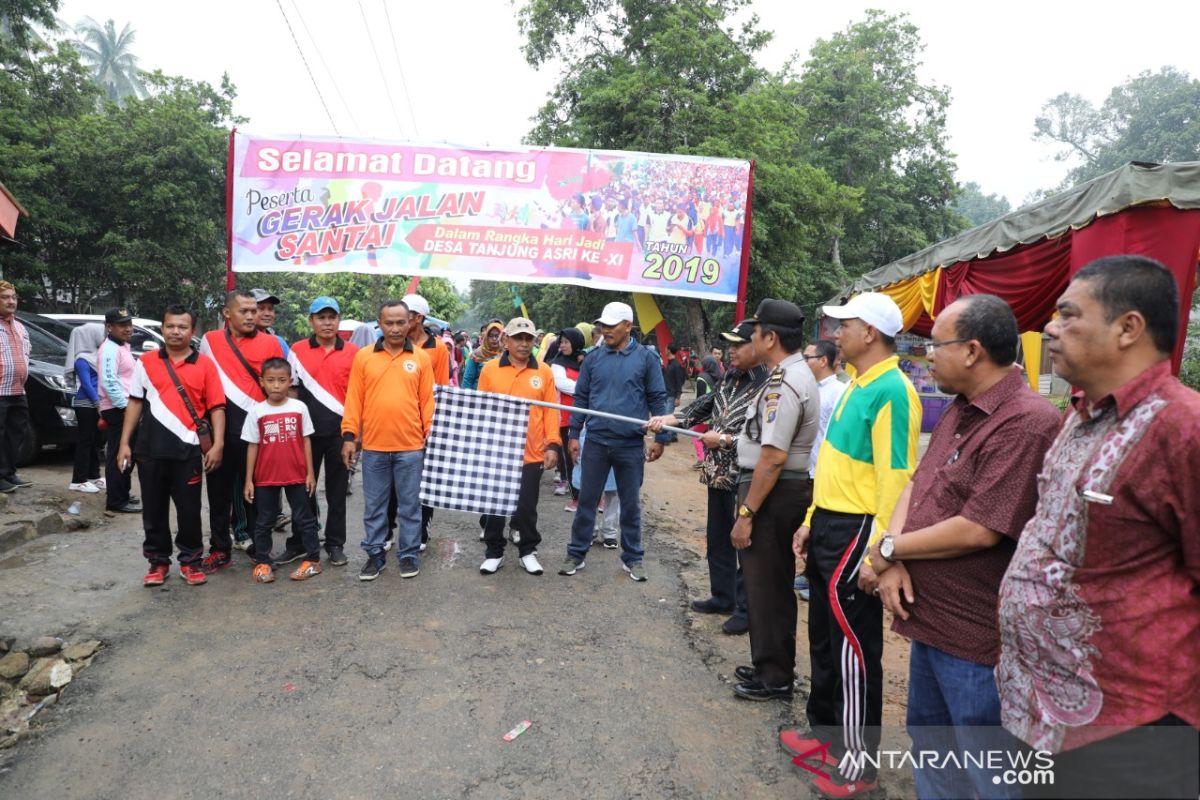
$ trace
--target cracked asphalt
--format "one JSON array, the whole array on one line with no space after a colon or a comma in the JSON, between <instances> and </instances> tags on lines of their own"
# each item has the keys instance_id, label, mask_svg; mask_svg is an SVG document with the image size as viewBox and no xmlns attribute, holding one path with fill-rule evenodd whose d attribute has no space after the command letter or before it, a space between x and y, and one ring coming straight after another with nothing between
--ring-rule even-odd
<instances>
[{"instance_id":1,"label":"cracked asphalt","mask_svg":"<svg viewBox=\"0 0 1200 800\"><path fill-rule=\"evenodd\" d=\"M0 755L0 794L6 798L275 797L320 798L418 797L423 798L689 798L809 796L809 783L775 745L776 730L802 713L803 701L756 704L734 698L728 679L736 665L748 662L748 640L719 633L721 619L696 615L686 609L688 599L706 596L706 569L679 531L701 527L704 492L692 473L690 448L671 447L661 462L646 469L647 583L634 583L621 569L617 552L593 548L584 570L570 579L553 574L565 551L571 520L545 477L540 508L544 577L527 576L518 566L513 548L498 575L479 575L483 551L475 516L439 511L418 578L401 580L393 558L379 581L361 584L355 577L364 555L350 547L351 563L303 583L253 584L245 555L203 587L186 587L174 575L161 590L141 588L140 518L119 517L92 531L46 537L0 556L0 635L24 637L48 633L102 638L107 648L41 719L37 736ZM350 498L351 545L360 528L362 491ZM37 480L61 480L65 463L36 470ZM524 719L533 727L510 743L501 737Z\"/></svg>"}]
</instances>

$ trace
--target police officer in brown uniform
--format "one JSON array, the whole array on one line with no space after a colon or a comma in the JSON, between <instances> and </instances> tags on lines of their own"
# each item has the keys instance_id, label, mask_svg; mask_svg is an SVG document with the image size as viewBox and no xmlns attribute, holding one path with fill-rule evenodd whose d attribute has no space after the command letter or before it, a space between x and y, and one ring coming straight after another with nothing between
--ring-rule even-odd
<instances>
[{"instance_id":1,"label":"police officer in brown uniform","mask_svg":"<svg viewBox=\"0 0 1200 800\"><path fill-rule=\"evenodd\" d=\"M793 588L795 561L791 548L792 533L803 523L813 490L809 476L810 452L819 421L819 390L802 354L804 316L799 308L786 300L765 299L750 320L756 324L751 339L757 359L771 370L754 404L747 410L745 425L737 440L739 513L730 538L740 553L745 583L753 666L738 667L734 672L741 681L733 689L738 696L752 701L791 697L793 690L797 601Z\"/></svg>"}]
</instances>

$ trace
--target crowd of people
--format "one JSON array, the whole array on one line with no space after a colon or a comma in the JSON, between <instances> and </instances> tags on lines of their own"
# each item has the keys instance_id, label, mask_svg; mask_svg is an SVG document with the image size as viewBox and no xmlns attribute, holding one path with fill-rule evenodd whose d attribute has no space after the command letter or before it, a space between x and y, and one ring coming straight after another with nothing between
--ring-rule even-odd
<instances>
[{"instance_id":1,"label":"crowd of people","mask_svg":"<svg viewBox=\"0 0 1200 800\"><path fill-rule=\"evenodd\" d=\"M345 508L351 470L361 469L364 500L362 581L374 581L387 566L392 524L400 577L417 577L433 510L420 507L419 481L439 383L567 406L571 412L531 404L516 512L480 519L484 576L501 570L510 539L525 573L542 576L537 508L543 471L559 469L554 494L571 495L572 531L558 575L576 576L594 544L617 550L631 579L647 581L640 495L645 465L660 458L673 426L697 432L700 482L705 485L709 598L691 601L694 612L727 616L726 632L749 634L750 663L736 668L735 696L749 701L791 700L796 693L798 598L808 601L806 725L779 731L779 743L822 797L851 798L877 790L883 703L884 609L910 646L906 722L914 753L1036 752L1052 756L1053 785L1011 786L994 760L912 761L918 797L1194 797L1200 717L1200 594L1200 397L1170 373L1179 327L1179 291L1171 272L1147 258L1113 255L1076 273L1045 330L1056 372L1078 389L1064 415L1032 390L1016 361L1019 333L1012 309L995 295L965 295L938 314L928 346L931 376L953 398L918 459L922 406L894 351L902 313L888 296L868 291L823 312L841 323L833 339L808 342L802 310L786 300L769 299L722 336L730 364L714 348L697 399L680 408L677 374L633 336L633 311L625 303L608 303L595 321L546 335L525 317L485 322L477 342L425 329L430 307L419 294L384 303L362 346L338 337L339 303L321 296L309 305L312 336L289 346L269 331L275 299L263 292L233 291L224 306L225 325L193 349L194 314L174 305L163 316L164 349L135 361L127 357L127 309L109 311L102 340L83 332L71 343L83 397L109 425L110 456L104 479L110 506L143 514L148 586L166 581L173 555L188 585L232 565L231 550L239 545L253 556L252 580L270 583L277 565L301 561L289 578L300 581L347 562ZM0 282L0 420L5 422L0 491L24 485L12 467L11 420L20 418L19 363L28 354L11 287ZM281 552L271 546L285 496L293 530ZM86 451L76 462L73 483L100 480ZM200 484L210 502L208 553L202 538ZM319 523L314 489L324 467L326 507ZM136 464L144 500L127 494Z\"/></svg>"}]
</instances>

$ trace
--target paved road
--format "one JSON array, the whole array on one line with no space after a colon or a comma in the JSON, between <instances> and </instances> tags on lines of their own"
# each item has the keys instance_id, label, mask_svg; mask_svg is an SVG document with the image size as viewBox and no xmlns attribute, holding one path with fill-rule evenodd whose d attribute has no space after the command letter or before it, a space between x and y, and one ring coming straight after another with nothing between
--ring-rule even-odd
<instances>
[{"instance_id":1,"label":"paved road","mask_svg":"<svg viewBox=\"0 0 1200 800\"><path fill-rule=\"evenodd\" d=\"M531 577L519 569L513 554L497 576L479 576L482 548L473 516L440 512L419 578L402 581L393 560L379 581L363 585L355 577L363 556L354 549L350 563L304 583L252 584L246 557L202 587L185 587L174 576L162 590L141 589L140 519L121 517L98 531L48 537L0 558L0 633L24 637L53 631L78 639L98 634L109 646L45 717L43 735L21 744L0 769L0 796L7 798L273 797L325 798L807 797L809 786L774 743L776 728L795 717L787 703L751 704L732 697L727 677L748 653L748 641L720 635L717 620L686 612L689 586L705 580L702 564L669 533L681 507L703 503L703 490L689 479L696 495L649 502L647 584L628 580L615 551L592 550L585 570L571 579L553 574L565 551L569 520L546 478L541 505L545 577ZM509 744L502 735L524 718L533 728ZM685 471L691 448L667 450ZM359 519L361 491L352 496L351 520ZM647 492L654 490L656 466L648 470Z\"/></svg>"}]
</instances>

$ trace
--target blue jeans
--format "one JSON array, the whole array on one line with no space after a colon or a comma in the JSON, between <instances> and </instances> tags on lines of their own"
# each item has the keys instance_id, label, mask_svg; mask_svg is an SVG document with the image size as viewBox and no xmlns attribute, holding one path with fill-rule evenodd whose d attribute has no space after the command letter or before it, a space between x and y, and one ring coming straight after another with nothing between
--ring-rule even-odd
<instances>
[{"instance_id":1,"label":"blue jeans","mask_svg":"<svg viewBox=\"0 0 1200 800\"><path fill-rule=\"evenodd\" d=\"M1020 798L1020 787L993 783L993 776L1001 773L978 766L981 759L986 764L987 751L1014 751L1021 746L1001 727L999 698L992 667L963 659L914 640L911 646L907 725L915 753L925 750L957 753L965 768L913 768L918 798L925 800L936 798ZM984 754L971 764L963 753Z\"/></svg>"},{"instance_id":2,"label":"blue jeans","mask_svg":"<svg viewBox=\"0 0 1200 800\"><path fill-rule=\"evenodd\" d=\"M388 506L393 487L397 498L397 555L401 560L408 557L419 559L422 515L419 496L424 450L388 452L362 450L362 463L365 537L360 546L370 555L381 556L388 531Z\"/></svg>"},{"instance_id":3,"label":"blue jeans","mask_svg":"<svg viewBox=\"0 0 1200 800\"><path fill-rule=\"evenodd\" d=\"M610 446L589 438L582 449L580 460L581 471L578 507L573 519L568 555L578 560L583 560L590 547L594 532L597 508L609 470L613 471L620 503L621 559L627 565L642 561L640 494L645 461L644 449L640 443L634 446Z\"/></svg>"}]
</instances>

